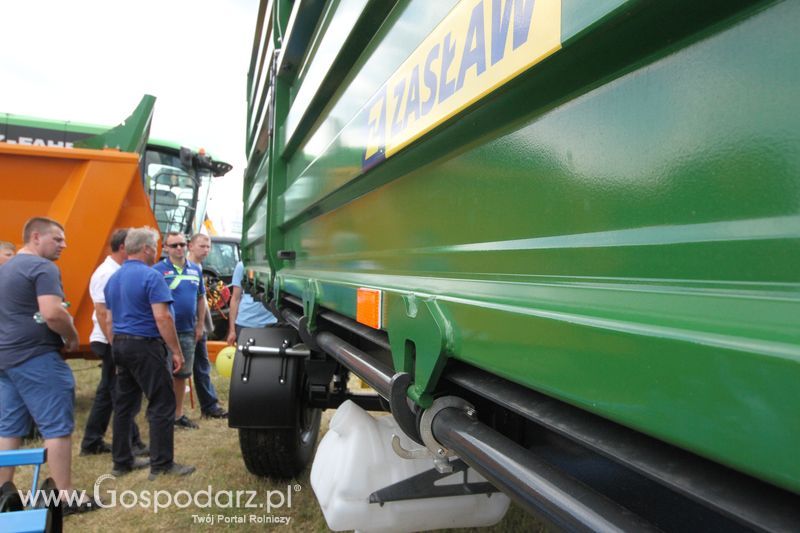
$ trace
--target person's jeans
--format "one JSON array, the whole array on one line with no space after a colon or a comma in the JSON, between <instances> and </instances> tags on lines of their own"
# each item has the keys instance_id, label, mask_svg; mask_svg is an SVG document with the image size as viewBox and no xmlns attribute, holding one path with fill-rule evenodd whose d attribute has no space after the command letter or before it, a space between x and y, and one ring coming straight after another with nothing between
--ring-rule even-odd
<instances>
[{"instance_id":1,"label":"person's jeans","mask_svg":"<svg viewBox=\"0 0 800 533\"><path fill-rule=\"evenodd\" d=\"M195 331L190 331L178 332L178 341L184 358L184 362L180 369L173 376L180 379L188 379L192 376L194 361L194 357L196 348ZM171 359L172 355L168 348L168 353Z\"/></svg>"},{"instance_id":2,"label":"person's jeans","mask_svg":"<svg viewBox=\"0 0 800 533\"><path fill-rule=\"evenodd\" d=\"M202 413L211 413L218 405L218 398L210 376L211 366L209 361L206 342L208 337L204 334L200 341L196 345L194 355L193 371L194 381L194 385Z\"/></svg>"},{"instance_id":3,"label":"person's jeans","mask_svg":"<svg viewBox=\"0 0 800 533\"><path fill-rule=\"evenodd\" d=\"M160 338L148 339L118 335L113 340L113 357L117 367L116 400L113 427L112 455L115 466L122 468L130 467L133 463L130 433L133 416L140 408L142 391L148 400L147 415L150 431L150 467L152 472L168 470L172 465L174 449L174 421L176 404L170 360L166 346Z\"/></svg>"},{"instance_id":4,"label":"person's jeans","mask_svg":"<svg viewBox=\"0 0 800 533\"><path fill-rule=\"evenodd\" d=\"M84 436L81 443L81 449L89 451L101 445L106 431L110 422L116 395L116 368L111 353L111 345L99 342L91 342L90 346L93 353L101 358L102 362L101 378L96 390L95 396L85 429ZM139 429L134 419L131 429L132 444L137 445L142 444Z\"/></svg>"}]
</instances>

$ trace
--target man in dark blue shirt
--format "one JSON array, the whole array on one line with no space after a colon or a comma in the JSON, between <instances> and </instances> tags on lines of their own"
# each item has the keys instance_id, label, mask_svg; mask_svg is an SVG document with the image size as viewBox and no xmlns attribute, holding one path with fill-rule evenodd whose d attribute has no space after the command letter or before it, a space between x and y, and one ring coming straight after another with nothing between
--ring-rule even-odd
<instances>
[{"instance_id":1,"label":"man in dark blue shirt","mask_svg":"<svg viewBox=\"0 0 800 533\"><path fill-rule=\"evenodd\" d=\"M154 265L154 269L162 275L172 294L176 328L180 345L185 359L184 367L174 373L174 388L176 400L175 426L181 428L198 429L197 425L182 413L187 381L192 375L196 345L204 333L204 319L206 310L205 289L201 267L186 259L187 245L185 236L178 232L168 232L164 238L168 256Z\"/></svg>"},{"instance_id":2,"label":"man in dark blue shirt","mask_svg":"<svg viewBox=\"0 0 800 533\"><path fill-rule=\"evenodd\" d=\"M19 449L23 437L28 434L33 420L45 439L51 476L62 493L74 490L71 479L71 437L74 427L74 378L71 370L61 357L59 350L75 351L79 344L78 333L64 305L64 295L59 271L54 263L66 247L64 227L56 221L41 216L27 220L23 230L24 247L0 269L0 356L0 450ZM90 510L91 502L75 502L64 509L68 513ZM13 479L13 468L2 468L0 472L0 484Z\"/></svg>"},{"instance_id":3,"label":"man in dark blue shirt","mask_svg":"<svg viewBox=\"0 0 800 533\"><path fill-rule=\"evenodd\" d=\"M130 230L125 240L128 259L117 272L110 277L104 291L106 301L108 329L112 335L113 356L117 369L117 399L114 409L112 452L115 475L121 475L148 464L135 461L131 449L131 420L137 410L142 391L148 399L147 416L150 428L150 480L160 474L189 475L196 468L174 463L174 427L175 397L172 385L172 373L180 370L184 363L183 355L178 340L171 308L173 298L162 276L151 268L156 258L158 234L155 230L145 227ZM172 352L171 365L166 347Z\"/></svg>"}]
</instances>

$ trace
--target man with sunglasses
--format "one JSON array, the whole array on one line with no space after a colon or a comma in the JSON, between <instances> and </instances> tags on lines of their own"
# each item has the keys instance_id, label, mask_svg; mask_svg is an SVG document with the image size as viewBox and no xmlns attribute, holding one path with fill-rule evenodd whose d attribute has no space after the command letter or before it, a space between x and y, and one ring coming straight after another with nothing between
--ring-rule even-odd
<instances>
[{"instance_id":1,"label":"man with sunglasses","mask_svg":"<svg viewBox=\"0 0 800 533\"><path fill-rule=\"evenodd\" d=\"M192 374L196 343L201 339L204 333L204 319L206 310L205 291L201 268L187 259L187 243L185 235L178 232L168 232L165 237L166 257L152 267L162 274L171 291L174 302L175 323L179 341L185 360L183 367L173 375L176 401L175 428L195 429L199 426L187 417L183 412L186 383Z\"/></svg>"}]
</instances>

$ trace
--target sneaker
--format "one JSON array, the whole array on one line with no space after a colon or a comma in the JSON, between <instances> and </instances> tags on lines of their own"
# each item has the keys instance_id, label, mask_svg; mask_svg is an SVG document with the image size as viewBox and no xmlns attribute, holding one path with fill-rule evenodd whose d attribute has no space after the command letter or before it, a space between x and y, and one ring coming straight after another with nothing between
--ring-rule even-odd
<instances>
[{"instance_id":1,"label":"sneaker","mask_svg":"<svg viewBox=\"0 0 800 533\"><path fill-rule=\"evenodd\" d=\"M132 454L136 457L142 457L149 456L150 451L149 447L145 444L141 442L132 446Z\"/></svg>"},{"instance_id":2,"label":"sneaker","mask_svg":"<svg viewBox=\"0 0 800 533\"><path fill-rule=\"evenodd\" d=\"M132 471L142 469L148 467L150 463L149 459L144 458L140 457L135 457L133 463L129 466L121 466L115 465L111 472L114 476L118 477L123 476L132 472Z\"/></svg>"},{"instance_id":3,"label":"sneaker","mask_svg":"<svg viewBox=\"0 0 800 533\"><path fill-rule=\"evenodd\" d=\"M228 418L228 412L219 406L214 406L216 407L211 410L202 413L203 418L207 418L224 419Z\"/></svg>"},{"instance_id":4,"label":"sneaker","mask_svg":"<svg viewBox=\"0 0 800 533\"><path fill-rule=\"evenodd\" d=\"M153 481L160 475L187 476L193 473L197 469L193 466L183 465L177 463L173 463L168 469L164 470L151 471L148 477L149 481Z\"/></svg>"},{"instance_id":5,"label":"sneaker","mask_svg":"<svg viewBox=\"0 0 800 533\"><path fill-rule=\"evenodd\" d=\"M85 500L80 503L74 502L66 503L62 503L62 510L63 516L68 516L68 515L85 513L97 510L101 508L100 502L90 497L89 499Z\"/></svg>"},{"instance_id":6,"label":"sneaker","mask_svg":"<svg viewBox=\"0 0 800 533\"><path fill-rule=\"evenodd\" d=\"M112 452L111 445L103 441L100 442L100 443L94 446L87 448L82 447L79 455L81 456L98 455Z\"/></svg>"},{"instance_id":7,"label":"sneaker","mask_svg":"<svg viewBox=\"0 0 800 533\"><path fill-rule=\"evenodd\" d=\"M174 421L174 426L179 428L190 429L198 429L199 427L198 425L187 418L186 415L182 415L182 416Z\"/></svg>"}]
</instances>

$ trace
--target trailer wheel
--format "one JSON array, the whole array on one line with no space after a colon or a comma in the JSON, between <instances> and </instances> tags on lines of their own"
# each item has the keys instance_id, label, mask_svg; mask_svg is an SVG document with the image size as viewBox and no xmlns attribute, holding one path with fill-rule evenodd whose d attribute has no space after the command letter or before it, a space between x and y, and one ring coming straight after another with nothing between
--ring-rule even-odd
<instances>
[{"instance_id":1,"label":"trailer wheel","mask_svg":"<svg viewBox=\"0 0 800 533\"><path fill-rule=\"evenodd\" d=\"M258 476L266 476L286 479L296 477L303 471L311 460L319 431L321 413L319 409L298 408L298 426L288 429L239 428L239 441L245 465L250 472Z\"/></svg>"},{"instance_id":2,"label":"trailer wheel","mask_svg":"<svg viewBox=\"0 0 800 533\"><path fill-rule=\"evenodd\" d=\"M317 408L308 408L298 401L295 406L297 421L295 427L286 429L239 428L240 447L247 470L256 475L286 479L296 477L307 467L312 458L320 426L321 410Z\"/></svg>"}]
</instances>

